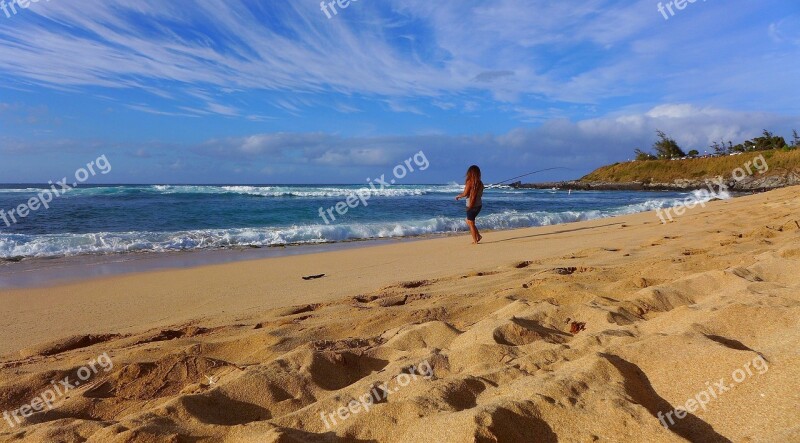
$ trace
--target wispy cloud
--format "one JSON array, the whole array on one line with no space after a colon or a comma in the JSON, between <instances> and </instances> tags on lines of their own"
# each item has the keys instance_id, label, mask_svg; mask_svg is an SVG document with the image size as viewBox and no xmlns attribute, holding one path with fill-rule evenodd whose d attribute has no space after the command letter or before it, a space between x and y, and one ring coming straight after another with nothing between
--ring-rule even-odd
<instances>
[{"instance_id":1,"label":"wispy cloud","mask_svg":"<svg viewBox=\"0 0 800 443\"><path fill-rule=\"evenodd\" d=\"M183 113L172 112L156 109L147 105L143 104L125 104L125 107L134 110L151 114L163 116L184 117L196 117L196 115L189 114Z\"/></svg>"},{"instance_id":2,"label":"wispy cloud","mask_svg":"<svg viewBox=\"0 0 800 443\"><path fill-rule=\"evenodd\" d=\"M424 114L424 110L396 104L408 99L452 96L475 90L486 91L499 101L515 102L531 95L555 102L588 103L644 92L654 94L653 82L668 82L673 97L652 97L651 101L682 98L719 83L713 76L696 76L689 86L670 80L670 75L714 68L718 58L728 56L758 64L764 72L783 67L781 58L764 56L774 49L758 45L733 45L716 31L694 25L724 11L729 19L762 11L765 7L738 0L736 7L708 4L665 24L650 1L589 0L579 4L532 0L433 2L425 0L387 0L386 5L363 3L334 20L326 20L315 2L254 3L242 0L213 0L174 2L147 0L126 3L101 0L47 2L30 9L28 16L0 26L0 71L18 82L74 91L90 87L137 89L164 99L225 116L254 115L212 94L196 94L197 87L222 91L266 91L317 94L366 94L390 100L390 111ZM737 29L737 35L752 42L758 33L769 32L776 41L796 42L796 18L776 21L763 28ZM309 105L280 99L274 104L294 116ZM764 87L774 90L791 86L788 78ZM674 62L656 59L668 49ZM730 87L745 87L746 83L739 81ZM189 104L189 96L203 103ZM339 107L340 112L350 112L350 107Z\"/></svg>"}]
</instances>

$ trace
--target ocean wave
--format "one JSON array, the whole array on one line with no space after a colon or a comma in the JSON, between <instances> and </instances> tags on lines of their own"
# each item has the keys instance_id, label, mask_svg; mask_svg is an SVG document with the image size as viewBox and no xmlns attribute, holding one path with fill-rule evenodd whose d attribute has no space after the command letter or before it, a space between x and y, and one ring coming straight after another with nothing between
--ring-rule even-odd
<instances>
[{"instance_id":1,"label":"ocean wave","mask_svg":"<svg viewBox=\"0 0 800 443\"><path fill-rule=\"evenodd\" d=\"M361 189L356 187L350 188L324 187L314 188L274 187L231 186L222 187L225 193L230 193L261 196L264 197L285 197L316 198L339 197L346 197ZM369 191L372 196L393 197L418 196L441 191L431 188L403 188L397 187L382 189L378 188Z\"/></svg>"},{"instance_id":2,"label":"ocean wave","mask_svg":"<svg viewBox=\"0 0 800 443\"><path fill-rule=\"evenodd\" d=\"M243 195L259 197L280 198L317 198L346 197L364 188L370 189L371 196L391 197L422 196L420 195L455 193L461 192L461 187L450 185L398 185L380 189L379 184L373 189L366 185L334 186L247 186L243 185L227 186L199 185L159 185L137 186L103 186L77 187L68 191L64 196L79 197L114 195L133 195L142 194L165 195L185 194L228 195ZM43 187L34 187L0 189L0 197L4 194L28 194L33 195L49 188Z\"/></svg>"},{"instance_id":3,"label":"ocean wave","mask_svg":"<svg viewBox=\"0 0 800 443\"><path fill-rule=\"evenodd\" d=\"M214 229L172 232L105 232L82 234L52 234L38 235L16 234L0 234L0 259L67 256L91 254L110 254L136 252L158 252L241 247L261 247L294 244L306 244L441 234L465 231L466 225L461 217L435 217L426 219L357 224L320 224L257 228ZM604 210L549 212L542 211L530 212L506 211L483 216L480 220L480 228L485 229L499 230L568 223L615 216L653 210L676 204L677 200L669 199L657 199L635 204Z\"/></svg>"},{"instance_id":4,"label":"ocean wave","mask_svg":"<svg viewBox=\"0 0 800 443\"><path fill-rule=\"evenodd\" d=\"M9 189L0 188L0 194L5 193L14 193L12 194L21 193L26 193L35 194L47 188L43 187L40 188L36 187L27 187L25 188L7 188Z\"/></svg>"},{"instance_id":5,"label":"ocean wave","mask_svg":"<svg viewBox=\"0 0 800 443\"><path fill-rule=\"evenodd\" d=\"M161 193L168 194L180 193L185 194L197 193L206 194L238 194L265 197L287 197L310 198L345 197L363 189L370 189L370 193L374 196L394 197L415 196L437 193L447 193L460 192L460 188L449 185L400 185L388 187L381 189L378 184L374 189L367 185L361 186L354 185L342 186L252 186L248 185L226 186L189 186L167 185L157 185L153 188Z\"/></svg>"}]
</instances>

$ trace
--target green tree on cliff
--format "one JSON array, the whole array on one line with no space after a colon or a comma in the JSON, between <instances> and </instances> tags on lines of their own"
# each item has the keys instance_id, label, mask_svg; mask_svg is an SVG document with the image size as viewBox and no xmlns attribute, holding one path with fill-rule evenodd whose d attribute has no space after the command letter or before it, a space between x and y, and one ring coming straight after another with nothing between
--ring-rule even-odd
<instances>
[{"instance_id":1,"label":"green tree on cliff","mask_svg":"<svg viewBox=\"0 0 800 443\"><path fill-rule=\"evenodd\" d=\"M663 159L679 158L687 156L686 154L679 146L675 140L669 137L662 130L657 130L656 132L660 140L654 143L653 147L658 158Z\"/></svg>"},{"instance_id":2,"label":"green tree on cliff","mask_svg":"<svg viewBox=\"0 0 800 443\"><path fill-rule=\"evenodd\" d=\"M669 137L661 130L656 130L659 140L654 143L653 148L655 152L655 155L641 150L642 149L635 149L636 160L650 160L663 159L680 158L686 156L685 152L681 149L675 140Z\"/></svg>"}]
</instances>

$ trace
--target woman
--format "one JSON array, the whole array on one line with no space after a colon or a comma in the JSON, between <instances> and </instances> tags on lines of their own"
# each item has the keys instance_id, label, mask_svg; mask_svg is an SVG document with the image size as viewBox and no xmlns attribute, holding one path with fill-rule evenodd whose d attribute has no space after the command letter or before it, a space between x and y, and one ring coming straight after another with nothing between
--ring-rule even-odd
<instances>
[{"instance_id":1,"label":"woman","mask_svg":"<svg viewBox=\"0 0 800 443\"><path fill-rule=\"evenodd\" d=\"M481 180L481 172L478 166L472 164L467 171L464 190L460 195L456 197L456 201L462 198L467 198L466 207L467 205L467 216L466 221L471 233L474 244L478 244L482 238L475 224L475 220L482 208L482 198L484 186Z\"/></svg>"}]
</instances>

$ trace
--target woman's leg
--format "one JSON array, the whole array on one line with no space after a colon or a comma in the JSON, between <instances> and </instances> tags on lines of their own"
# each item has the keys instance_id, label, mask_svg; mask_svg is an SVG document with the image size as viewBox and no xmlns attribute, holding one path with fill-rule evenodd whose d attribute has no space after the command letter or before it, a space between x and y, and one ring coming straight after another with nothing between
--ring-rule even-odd
<instances>
[{"instance_id":1,"label":"woman's leg","mask_svg":"<svg viewBox=\"0 0 800 443\"><path fill-rule=\"evenodd\" d=\"M466 221L470 231L473 241L476 245L479 241L479 234L474 221L467 219Z\"/></svg>"}]
</instances>

